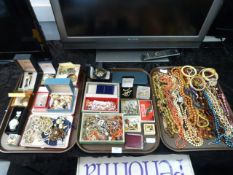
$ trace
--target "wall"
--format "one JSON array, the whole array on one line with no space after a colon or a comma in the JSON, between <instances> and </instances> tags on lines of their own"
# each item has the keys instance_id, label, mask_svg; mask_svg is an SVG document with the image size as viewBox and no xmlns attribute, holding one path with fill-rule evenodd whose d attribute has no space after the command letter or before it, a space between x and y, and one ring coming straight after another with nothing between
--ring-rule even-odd
<instances>
[{"instance_id":1,"label":"wall","mask_svg":"<svg viewBox=\"0 0 233 175\"><path fill-rule=\"evenodd\" d=\"M31 6L32 4L33 9L41 27L45 37L47 41L52 40L60 40L60 36L58 30L55 20L54 15L52 10L51 5L49 0L30 0Z\"/></svg>"}]
</instances>

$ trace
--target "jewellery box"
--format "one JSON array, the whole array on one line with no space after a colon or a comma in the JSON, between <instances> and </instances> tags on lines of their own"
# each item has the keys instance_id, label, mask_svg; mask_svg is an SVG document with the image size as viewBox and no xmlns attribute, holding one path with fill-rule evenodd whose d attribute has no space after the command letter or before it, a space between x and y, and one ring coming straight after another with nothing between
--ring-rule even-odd
<instances>
[{"instance_id":1,"label":"jewellery box","mask_svg":"<svg viewBox=\"0 0 233 175\"><path fill-rule=\"evenodd\" d=\"M123 118L122 114L118 113L84 113L83 112L82 117L80 136L79 140L81 144L99 144L103 143L116 144L122 144L125 142L124 125Z\"/></svg>"},{"instance_id":2,"label":"jewellery box","mask_svg":"<svg viewBox=\"0 0 233 175\"><path fill-rule=\"evenodd\" d=\"M15 92L11 93L8 93L8 97L13 98L11 105L12 106L16 106L27 107L29 102L29 100L32 94L32 92Z\"/></svg>"},{"instance_id":3,"label":"jewellery box","mask_svg":"<svg viewBox=\"0 0 233 175\"><path fill-rule=\"evenodd\" d=\"M32 61L31 55L29 54L17 54L14 58L14 59L18 64L24 72L23 75L23 77L18 88L19 91L29 91L27 90L33 91L34 88L36 83L37 76L37 72L35 66Z\"/></svg>"},{"instance_id":4,"label":"jewellery box","mask_svg":"<svg viewBox=\"0 0 233 175\"><path fill-rule=\"evenodd\" d=\"M46 61L42 62L39 62L38 64L40 67L43 73L43 76L41 81L41 85L44 85L44 81L48 78L55 78L56 74L56 71L52 64L52 62Z\"/></svg>"},{"instance_id":5,"label":"jewellery box","mask_svg":"<svg viewBox=\"0 0 233 175\"><path fill-rule=\"evenodd\" d=\"M27 147L52 148L67 148L68 146L71 132L73 119L73 116L65 115L36 115L32 114L34 115L29 116L29 118L26 125L20 142L20 146Z\"/></svg>"},{"instance_id":6,"label":"jewellery box","mask_svg":"<svg viewBox=\"0 0 233 175\"><path fill-rule=\"evenodd\" d=\"M46 112L48 107L49 96L49 92L47 88L43 86L39 87L39 88L35 96L33 105L32 112Z\"/></svg>"},{"instance_id":7,"label":"jewellery box","mask_svg":"<svg viewBox=\"0 0 233 175\"><path fill-rule=\"evenodd\" d=\"M113 83L93 82L86 82L85 93L83 103L82 111L85 112L111 112L116 113L114 112L119 112L119 83Z\"/></svg>"},{"instance_id":8,"label":"jewellery box","mask_svg":"<svg viewBox=\"0 0 233 175\"><path fill-rule=\"evenodd\" d=\"M56 78L69 78L71 79L74 86L76 86L78 81L80 70L80 66L81 68L80 64L74 64L70 62L66 63L59 63L59 66L57 71Z\"/></svg>"},{"instance_id":9,"label":"jewellery box","mask_svg":"<svg viewBox=\"0 0 233 175\"><path fill-rule=\"evenodd\" d=\"M76 103L78 91L78 89L74 87L70 78L49 78L45 80L45 83L44 83L47 88L49 92L48 105L47 112L62 113L66 113L73 114L75 110Z\"/></svg>"}]
</instances>

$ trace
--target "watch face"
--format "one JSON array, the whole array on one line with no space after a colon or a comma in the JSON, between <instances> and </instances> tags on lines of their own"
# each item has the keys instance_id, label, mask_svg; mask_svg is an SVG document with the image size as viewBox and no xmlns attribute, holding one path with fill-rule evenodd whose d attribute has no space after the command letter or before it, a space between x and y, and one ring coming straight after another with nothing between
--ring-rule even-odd
<instances>
[{"instance_id":1,"label":"watch face","mask_svg":"<svg viewBox=\"0 0 233 175\"><path fill-rule=\"evenodd\" d=\"M97 78L101 78L105 77L105 76L107 72L105 69L100 68L96 68L94 73Z\"/></svg>"}]
</instances>

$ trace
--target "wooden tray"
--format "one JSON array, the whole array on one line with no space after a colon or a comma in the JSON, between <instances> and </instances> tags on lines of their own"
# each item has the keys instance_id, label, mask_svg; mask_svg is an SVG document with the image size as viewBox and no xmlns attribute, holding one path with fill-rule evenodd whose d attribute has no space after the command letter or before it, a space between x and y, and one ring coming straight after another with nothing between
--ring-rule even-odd
<instances>
[{"instance_id":1,"label":"wooden tray","mask_svg":"<svg viewBox=\"0 0 233 175\"><path fill-rule=\"evenodd\" d=\"M118 148L123 151L119 151L121 152L124 153L141 154L145 154L153 152L159 146L160 138L160 133L158 123L159 125L157 114L155 109L155 123L156 135L154 136L147 136L147 138L155 138L157 142L153 143L146 143L145 140L145 135L144 138L144 148L141 150L132 150L126 149L125 150L124 145L119 145L101 144L93 144L89 145L85 144L80 144L79 142L79 138L80 130L78 132L78 139L77 144L79 148L85 152L90 153L114 153L114 148ZM126 73L125 76L127 76L127 71L128 72L144 72L148 79L148 86L150 86L150 75L142 69L132 68L114 68L116 69L111 69L111 72L124 72ZM81 121L81 118L79 118L78 125L80 129ZM153 99L154 97L152 93L151 94L151 98Z\"/></svg>"},{"instance_id":2,"label":"wooden tray","mask_svg":"<svg viewBox=\"0 0 233 175\"><path fill-rule=\"evenodd\" d=\"M222 142L219 144L215 144L210 142L214 142L214 139L204 140L204 144L202 146L198 147L196 147L188 143L187 143L186 147L185 147L181 149L177 148L175 144L175 141L177 137L171 138L165 131L162 118L156 103L157 101L157 99L155 95L154 102L155 106L154 107L158 112L158 120L160 128L161 138L161 139L165 146L166 146L170 149L177 152L194 151L198 151L223 150L232 150L233 148L230 148L225 145L226 144ZM152 80L153 73L160 71L160 69L164 70L168 70L174 67L159 67L152 69L150 73L152 89L153 94L155 94L153 86L154 83L157 83ZM232 117L233 117L233 113L227 101L227 106L230 112ZM218 83L218 88L219 88L221 92L223 92L219 84ZM195 67L198 68L202 68L200 67Z\"/></svg>"},{"instance_id":3,"label":"wooden tray","mask_svg":"<svg viewBox=\"0 0 233 175\"><path fill-rule=\"evenodd\" d=\"M5 132L6 127L8 122L9 122L10 114L12 109L11 105L13 101L13 99L10 100L7 110L3 118L0 129L0 152L7 153L61 153L65 152L69 150L75 145L77 141L78 123L78 119L80 115L82 96L85 87L86 77L84 73L85 72L80 71L80 74L78 86L79 90L77 100L76 108L73 121L72 130L70 136L69 144L67 148L63 149L43 148L34 148L15 146L8 146L6 143L7 136ZM33 103L35 96L35 94L33 93L30 99L29 104L29 112L32 108ZM23 77L21 77L18 82L16 88L16 90L18 86L22 78ZM40 78L39 77L36 79L40 79L42 77L40 74ZM30 115L30 111L29 113L28 117Z\"/></svg>"}]
</instances>

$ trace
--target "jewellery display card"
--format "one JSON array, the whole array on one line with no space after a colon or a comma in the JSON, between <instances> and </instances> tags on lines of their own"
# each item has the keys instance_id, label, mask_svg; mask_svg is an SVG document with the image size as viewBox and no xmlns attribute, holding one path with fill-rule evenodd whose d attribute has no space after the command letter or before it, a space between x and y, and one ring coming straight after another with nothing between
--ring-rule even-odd
<instances>
[{"instance_id":1,"label":"jewellery display card","mask_svg":"<svg viewBox=\"0 0 233 175\"><path fill-rule=\"evenodd\" d=\"M133 88L128 87L128 88L121 87L121 98L133 98L133 94L134 96L133 92L134 93Z\"/></svg>"},{"instance_id":2,"label":"jewellery display card","mask_svg":"<svg viewBox=\"0 0 233 175\"><path fill-rule=\"evenodd\" d=\"M76 86L78 81L80 71L80 67L82 67L78 64L74 64L70 62L66 63L59 63L59 66L57 72L56 78L69 78L71 79L74 86Z\"/></svg>"},{"instance_id":3,"label":"jewellery display card","mask_svg":"<svg viewBox=\"0 0 233 175\"><path fill-rule=\"evenodd\" d=\"M155 129L155 124L143 124L144 134L145 135L155 135L156 134Z\"/></svg>"},{"instance_id":4,"label":"jewellery display card","mask_svg":"<svg viewBox=\"0 0 233 175\"><path fill-rule=\"evenodd\" d=\"M154 122L155 120L154 116L154 112L153 105L151 100L139 100L140 107L141 121L144 122Z\"/></svg>"},{"instance_id":5,"label":"jewellery display card","mask_svg":"<svg viewBox=\"0 0 233 175\"><path fill-rule=\"evenodd\" d=\"M26 147L30 147L51 148L64 148L68 147L71 130L72 127L73 117L71 116L55 115L57 116L49 115L31 115L26 125L22 138L20 142L20 146Z\"/></svg>"},{"instance_id":6,"label":"jewellery display card","mask_svg":"<svg viewBox=\"0 0 233 175\"><path fill-rule=\"evenodd\" d=\"M82 115L81 128L79 141L83 144L100 144L104 143L115 144L122 144L125 142L124 131L124 125L123 118L122 114L118 113L83 113Z\"/></svg>"},{"instance_id":7,"label":"jewellery display card","mask_svg":"<svg viewBox=\"0 0 233 175\"><path fill-rule=\"evenodd\" d=\"M140 116L124 115L124 122L125 132L141 132L141 125Z\"/></svg>"},{"instance_id":8,"label":"jewellery display card","mask_svg":"<svg viewBox=\"0 0 233 175\"><path fill-rule=\"evenodd\" d=\"M125 88L132 88L134 85L134 77L123 77L122 80L121 86Z\"/></svg>"},{"instance_id":9,"label":"jewellery display card","mask_svg":"<svg viewBox=\"0 0 233 175\"><path fill-rule=\"evenodd\" d=\"M146 86L137 86L136 94L136 98L139 99L150 99L150 87Z\"/></svg>"},{"instance_id":10,"label":"jewellery display card","mask_svg":"<svg viewBox=\"0 0 233 175\"><path fill-rule=\"evenodd\" d=\"M125 140L125 148L128 149L143 149L143 136L140 134L134 134L126 133Z\"/></svg>"},{"instance_id":11,"label":"jewellery display card","mask_svg":"<svg viewBox=\"0 0 233 175\"><path fill-rule=\"evenodd\" d=\"M129 115L140 115L140 112L138 100L132 99L121 99L121 113L123 113Z\"/></svg>"},{"instance_id":12,"label":"jewellery display card","mask_svg":"<svg viewBox=\"0 0 233 175\"><path fill-rule=\"evenodd\" d=\"M9 134L7 140L7 144L11 146L18 146L21 138L21 135L15 134Z\"/></svg>"}]
</instances>

